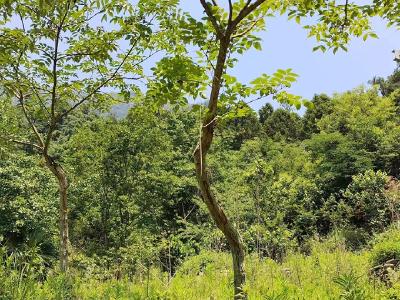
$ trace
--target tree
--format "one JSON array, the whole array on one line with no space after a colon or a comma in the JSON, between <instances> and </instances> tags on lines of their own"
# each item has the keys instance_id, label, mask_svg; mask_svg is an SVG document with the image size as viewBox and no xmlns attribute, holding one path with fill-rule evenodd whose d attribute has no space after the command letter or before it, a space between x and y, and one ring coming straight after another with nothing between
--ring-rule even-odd
<instances>
[{"instance_id":1,"label":"tree","mask_svg":"<svg viewBox=\"0 0 400 300\"><path fill-rule=\"evenodd\" d=\"M7 1L2 4L0 25L0 88L8 96L2 99L3 104L11 111L14 127L8 126L0 136L4 142L17 144L30 151L35 151L43 158L47 167L58 181L60 200L59 210L60 234L60 266L62 271L66 271L68 266L68 207L67 196L69 184L66 172L62 165L62 158L54 146L57 141L56 131L67 121L69 116L79 110L102 109L129 97L131 92L138 93L138 89L133 86L132 80L143 78L142 62L157 52L156 43L164 33L162 17L176 1L163 1L156 3L149 1L140 1L134 6L123 0L96 1L92 0L76 1L69 0L57 1L25 0L23 1ZM159 32L153 32L151 21L159 24ZM114 89L120 92L121 96L109 93Z\"/></svg>"},{"instance_id":2,"label":"tree","mask_svg":"<svg viewBox=\"0 0 400 300\"><path fill-rule=\"evenodd\" d=\"M20 151L14 151L2 159L0 163L0 243L5 243L9 249L14 249L32 247L37 247L44 256L51 257L57 254L54 242L54 237L57 230L55 220L57 211L54 205L57 203L57 192L53 185L53 178L48 174L42 168L38 167L39 163L38 159L33 155L27 155Z\"/></svg>"},{"instance_id":3,"label":"tree","mask_svg":"<svg viewBox=\"0 0 400 300\"><path fill-rule=\"evenodd\" d=\"M325 196L327 197L332 193L337 193L340 189L344 189L351 181L352 176L372 168L372 159L370 153L356 144L353 140L337 131L336 131L331 133L327 133L323 132L314 136L306 142L308 149L312 154L313 159L317 164L317 168L319 172L321 182L324 186Z\"/></svg>"},{"instance_id":4,"label":"tree","mask_svg":"<svg viewBox=\"0 0 400 300\"><path fill-rule=\"evenodd\" d=\"M253 47L257 50L261 48L260 40L254 33L264 28L264 17L280 13L287 13L290 19L294 18L299 23L302 18L319 15L319 22L306 26L310 36L314 36L320 43L315 49L326 50L331 48L335 52L340 49L344 49L351 36L366 37L374 36L367 18L379 12L385 17L389 15L383 13L380 6L360 6L353 4L334 5L330 2L320 1L272 2L263 0L229 1L224 7L215 1L200 0L206 15L206 22L200 22L189 16L182 18L180 34L182 41L195 47L199 60L195 62L186 51L181 51L175 58L166 57L154 70L157 81L149 85L148 98L159 99L160 104L170 103L175 106L189 101L183 96L187 94L193 99L200 97L208 100L206 109L201 105L193 105L200 117L199 140L194 152L195 167L202 198L218 228L222 231L229 244L233 259L235 299L247 298L243 288L245 280L244 266L244 251L239 233L225 213L212 190L207 163L207 155L213 143L215 129L219 120L245 114L247 109L241 109L240 103L246 102L252 96L257 95L256 99L251 99L246 103L272 95L279 102L296 106L298 109L305 101L282 90L296 80L296 76L291 69L278 71L270 76L264 74L251 82L251 86L240 83L236 78L228 74L228 69L233 67L237 60L236 56ZM211 80L207 82L207 71L212 73ZM209 97L204 95L209 90ZM396 5L390 3L391 8Z\"/></svg>"},{"instance_id":5,"label":"tree","mask_svg":"<svg viewBox=\"0 0 400 300\"><path fill-rule=\"evenodd\" d=\"M318 121L324 116L332 112L332 103L330 98L324 94L319 95L315 95L312 100L313 106L305 112L303 119L304 134L308 137L312 136L311 135L319 132L319 129L317 125Z\"/></svg>"},{"instance_id":6,"label":"tree","mask_svg":"<svg viewBox=\"0 0 400 300\"><path fill-rule=\"evenodd\" d=\"M364 152L363 156L368 156L376 169L384 169L389 175L398 176L399 155L397 150L399 143L399 119L396 113L396 108L394 98L390 97L383 97L379 96L376 89L372 89L366 90L361 87L350 92L342 94L335 95L330 103L330 113L326 114L318 121L317 125L322 132L335 134L340 132L348 141L357 150L352 154Z\"/></svg>"},{"instance_id":7,"label":"tree","mask_svg":"<svg viewBox=\"0 0 400 300\"><path fill-rule=\"evenodd\" d=\"M172 112L162 108L155 112L151 111L137 103L124 119L115 119L108 116L98 116L91 121L84 124L62 145L65 168L69 170L69 175L72 180L69 196L71 205L70 222L70 234L71 242L86 255L92 258L102 256L102 261L117 261L122 270L118 275L131 275L140 264L134 258L141 256L133 250L141 245L141 241L150 238L152 244L153 254L151 264L159 262L163 269L172 275L177 266L185 256L198 250L192 241L179 233L186 225L197 220L197 205L193 203L193 198L197 198L197 187L190 158L191 148L195 138L192 130L198 131L193 125L195 118L190 118L191 112ZM105 264L100 266L108 269L117 268L116 264ZM80 256L74 255L74 262Z\"/></svg>"},{"instance_id":8,"label":"tree","mask_svg":"<svg viewBox=\"0 0 400 300\"><path fill-rule=\"evenodd\" d=\"M368 82L373 85L377 85L382 96L386 97L391 96L394 98L396 106L398 107L398 113L400 113L400 66L398 66L390 76L385 80L384 78L380 77L375 77L371 80Z\"/></svg>"},{"instance_id":9,"label":"tree","mask_svg":"<svg viewBox=\"0 0 400 300\"><path fill-rule=\"evenodd\" d=\"M286 140L291 141L299 140L303 138L303 125L300 116L296 113L282 108L278 108L280 109L275 110L265 122L264 125L264 130L267 136L276 139L282 139Z\"/></svg>"},{"instance_id":10,"label":"tree","mask_svg":"<svg viewBox=\"0 0 400 300\"><path fill-rule=\"evenodd\" d=\"M262 106L258 113L259 113L259 120L261 124L264 124L271 115L272 114L274 110L271 104L270 103L266 103L266 104Z\"/></svg>"},{"instance_id":11,"label":"tree","mask_svg":"<svg viewBox=\"0 0 400 300\"><path fill-rule=\"evenodd\" d=\"M245 40L246 32L251 31L253 26L257 26L269 9L268 5L261 8L265 1L259 0L252 3L249 1L244 6L239 2L234 5L230 2L228 20L218 5L211 5L204 0L200 1L214 29L218 44L218 53L215 64L207 111L205 116L202 121L200 140L194 152L196 171L198 181L203 200L206 204L209 211L217 226L224 234L229 244L233 259L234 281L234 298L237 299L247 298L243 288L245 282L244 261L244 250L240 235L237 230L225 214L224 211L218 202L211 189L206 158L211 146L214 135L214 130L218 114L218 109L223 78L226 71L226 65L229 59L229 52L235 47L234 40ZM271 88L275 86L269 82L265 84ZM229 77L225 77L225 81L229 80ZM251 14L253 18L248 19Z\"/></svg>"},{"instance_id":12,"label":"tree","mask_svg":"<svg viewBox=\"0 0 400 300\"><path fill-rule=\"evenodd\" d=\"M227 118L219 122L216 133L216 135L221 135L224 142L225 147L235 150L238 150L245 141L253 138L260 135L261 127L258 119L256 113L243 102L242 110L245 106L248 111L245 115L241 116L236 116L232 118ZM221 112L222 116L225 113Z\"/></svg>"}]
</instances>

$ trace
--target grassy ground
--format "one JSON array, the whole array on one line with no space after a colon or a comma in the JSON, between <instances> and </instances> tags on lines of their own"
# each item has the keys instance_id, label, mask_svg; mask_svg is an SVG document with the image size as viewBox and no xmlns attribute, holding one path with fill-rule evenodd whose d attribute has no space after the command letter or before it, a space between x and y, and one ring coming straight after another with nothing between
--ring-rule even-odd
<instances>
[{"instance_id":1,"label":"grassy ground","mask_svg":"<svg viewBox=\"0 0 400 300\"><path fill-rule=\"evenodd\" d=\"M279 264L269 259L260 260L255 257L248 257L246 264L247 278L246 289L250 299L272 299L276 300L291 299L347 299L351 300L374 299L400 299L400 280L393 274L393 284L389 288L378 280L368 276L370 265L370 255L368 251L356 253L347 251L340 247L334 246L326 242L314 244L311 255L292 254L287 256L283 263ZM230 256L226 253L205 252L200 255L189 259L180 268L176 275L169 281L167 275L161 273L155 269L151 270L149 277L143 276L134 281L122 280L99 281L82 276L74 276L68 280L60 276L51 276L42 284L24 279L18 274L2 274L9 282L3 281L0 285L0 299L143 299L179 299L186 300L217 299L232 299L232 275L230 271L231 263Z\"/></svg>"}]
</instances>

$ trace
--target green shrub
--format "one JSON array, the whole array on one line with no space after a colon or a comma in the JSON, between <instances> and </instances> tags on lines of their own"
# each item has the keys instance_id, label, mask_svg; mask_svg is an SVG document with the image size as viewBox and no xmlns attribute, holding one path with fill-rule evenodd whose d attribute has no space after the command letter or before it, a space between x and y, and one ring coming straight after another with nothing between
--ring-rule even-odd
<instances>
[{"instance_id":1,"label":"green shrub","mask_svg":"<svg viewBox=\"0 0 400 300\"><path fill-rule=\"evenodd\" d=\"M221 255L221 253L209 251L202 251L200 254L189 258L180 266L176 274L180 276L184 275L195 276L203 274L212 272L218 270L224 270L229 271L231 262L229 255Z\"/></svg>"},{"instance_id":2,"label":"green shrub","mask_svg":"<svg viewBox=\"0 0 400 300\"><path fill-rule=\"evenodd\" d=\"M400 300L400 283L396 283L398 284L395 284L390 288L383 292L382 291L381 298L383 300Z\"/></svg>"},{"instance_id":3,"label":"green shrub","mask_svg":"<svg viewBox=\"0 0 400 300\"><path fill-rule=\"evenodd\" d=\"M346 249L353 250L353 251L362 249L363 247L367 245L371 238L371 235L362 228L358 228L351 226L349 226L342 229L342 234L345 240Z\"/></svg>"},{"instance_id":4,"label":"green shrub","mask_svg":"<svg viewBox=\"0 0 400 300\"><path fill-rule=\"evenodd\" d=\"M74 279L70 276L63 274L57 274L59 275L55 275L51 276L47 279L45 287L49 289L52 293L53 294L51 298L51 299L58 300L65 300L76 299L74 287L75 285Z\"/></svg>"},{"instance_id":5,"label":"green shrub","mask_svg":"<svg viewBox=\"0 0 400 300\"><path fill-rule=\"evenodd\" d=\"M289 292L287 288L285 288L282 292L278 293L273 292L271 295L267 295L265 298L265 300L288 300L289 298Z\"/></svg>"},{"instance_id":6,"label":"green shrub","mask_svg":"<svg viewBox=\"0 0 400 300\"><path fill-rule=\"evenodd\" d=\"M383 264L389 260L393 259L400 260L400 229L391 229L382 234L377 237L372 249L371 254L371 263L372 267Z\"/></svg>"},{"instance_id":7,"label":"green shrub","mask_svg":"<svg viewBox=\"0 0 400 300\"><path fill-rule=\"evenodd\" d=\"M376 232L381 232L389 225L391 220L390 213L390 200L385 192L385 188L388 178L384 172L379 171L367 170L366 172L353 176L352 181L344 192L343 194L345 203L350 207L350 220L352 225L367 231L371 233Z\"/></svg>"},{"instance_id":8,"label":"green shrub","mask_svg":"<svg viewBox=\"0 0 400 300\"><path fill-rule=\"evenodd\" d=\"M260 258L268 257L276 261L280 262L285 258L286 254L295 249L296 243L293 237L293 233L289 230L288 230L284 224L280 224L276 226L272 226L274 222L270 222L265 225L255 224L250 226L247 230L243 232L242 236L244 241L248 248L248 252L256 252Z\"/></svg>"}]
</instances>

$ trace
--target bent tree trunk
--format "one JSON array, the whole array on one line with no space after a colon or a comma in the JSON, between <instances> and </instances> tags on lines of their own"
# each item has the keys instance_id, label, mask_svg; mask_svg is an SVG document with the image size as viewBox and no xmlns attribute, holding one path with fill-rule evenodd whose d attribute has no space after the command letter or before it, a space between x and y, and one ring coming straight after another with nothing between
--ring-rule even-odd
<instances>
[{"instance_id":1,"label":"bent tree trunk","mask_svg":"<svg viewBox=\"0 0 400 300\"><path fill-rule=\"evenodd\" d=\"M247 296L243 289L245 281L244 262L244 252L242 242L238 232L225 214L222 208L218 203L214 195L211 190L207 169L205 165L204 156L202 159L199 147L195 153L196 174L203 200L207 206L210 213L217 226L223 233L229 245L231 252L233 261L234 281L234 299L246 299Z\"/></svg>"},{"instance_id":2,"label":"bent tree trunk","mask_svg":"<svg viewBox=\"0 0 400 300\"><path fill-rule=\"evenodd\" d=\"M229 245L231 252L233 261L234 283L234 299L247 299L247 295L243 288L245 283L244 260L244 253L242 241L238 232L225 214L211 190L206 161L207 153L211 146L214 135L214 130L217 114L217 106L221 83L222 76L224 72L228 49L230 42L230 36L228 35L220 39L220 46L212 82L212 87L210 95L210 101L208 107L209 111L203 122L201 130L201 137L194 153L194 157L196 168L196 175L203 200L207 206L210 214L218 227L223 233Z\"/></svg>"},{"instance_id":3,"label":"bent tree trunk","mask_svg":"<svg viewBox=\"0 0 400 300\"><path fill-rule=\"evenodd\" d=\"M59 220L60 242L60 247L59 251L60 261L60 268L63 273L67 271L68 267L68 239L69 241L68 232L68 208L67 197L68 183L66 175L63 169L51 156L45 155L46 164L49 169L54 175L57 179L59 187L59 197L60 195L59 204Z\"/></svg>"},{"instance_id":4,"label":"bent tree trunk","mask_svg":"<svg viewBox=\"0 0 400 300\"><path fill-rule=\"evenodd\" d=\"M239 24L251 14L255 10L267 0L257 0L252 3L251 0L245 1L244 5L233 19L235 12L231 1L229 1L229 9L227 25L220 23L214 13L213 6L219 7L215 0L210 3L205 0L200 0L206 14L215 31L219 44L217 57L212 78L212 85L209 98L208 110L202 124L200 140L194 153L197 179L203 200L207 206L210 213L217 226L223 233L230 247L233 260L234 282L234 299L247 299L247 295L243 289L245 281L243 245L239 234L222 209L211 190L206 163L206 156L211 146L214 135L214 129L217 117L218 104L222 82L222 77L226 71L227 56ZM244 31L251 30L251 26Z\"/></svg>"}]
</instances>

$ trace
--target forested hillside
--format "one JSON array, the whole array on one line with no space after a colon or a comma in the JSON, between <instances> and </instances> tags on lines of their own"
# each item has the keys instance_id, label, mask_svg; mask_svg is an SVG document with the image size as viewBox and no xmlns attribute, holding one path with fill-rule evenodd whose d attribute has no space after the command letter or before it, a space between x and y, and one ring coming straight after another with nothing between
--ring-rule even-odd
<instances>
[{"instance_id":1,"label":"forested hillside","mask_svg":"<svg viewBox=\"0 0 400 300\"><path fill-rule=\"evenodd\" d=\"M290 69L259 77L249 84L243 84L228 73L243 52L261 45L255 32L263 30L264 18L270 14L285 13L295 20L318 14L321 22L305 28L320 42L315 50L344 49L351 36L374 37L367 19L377 15L398 26L399 17L397 1L363 6L354 4L330 5L324 2L299 1L294 4L274 4L269 1L228 1L227 7L199 1L205 17L199 21L179 9L177 1L59 1L0 1L0 171L0 299L400 299L400 68L387 78L374 77L370 84L332 95L316 94L310 101L289 93L288 89L298 76ZM122 102L128 114L112 114ZM255 101L264 103L258 112L252 108ZM191 57L192 48L196 48L198 57ZM334 31L332 24L343 29Z\"/></svg>"}]
</instances>

